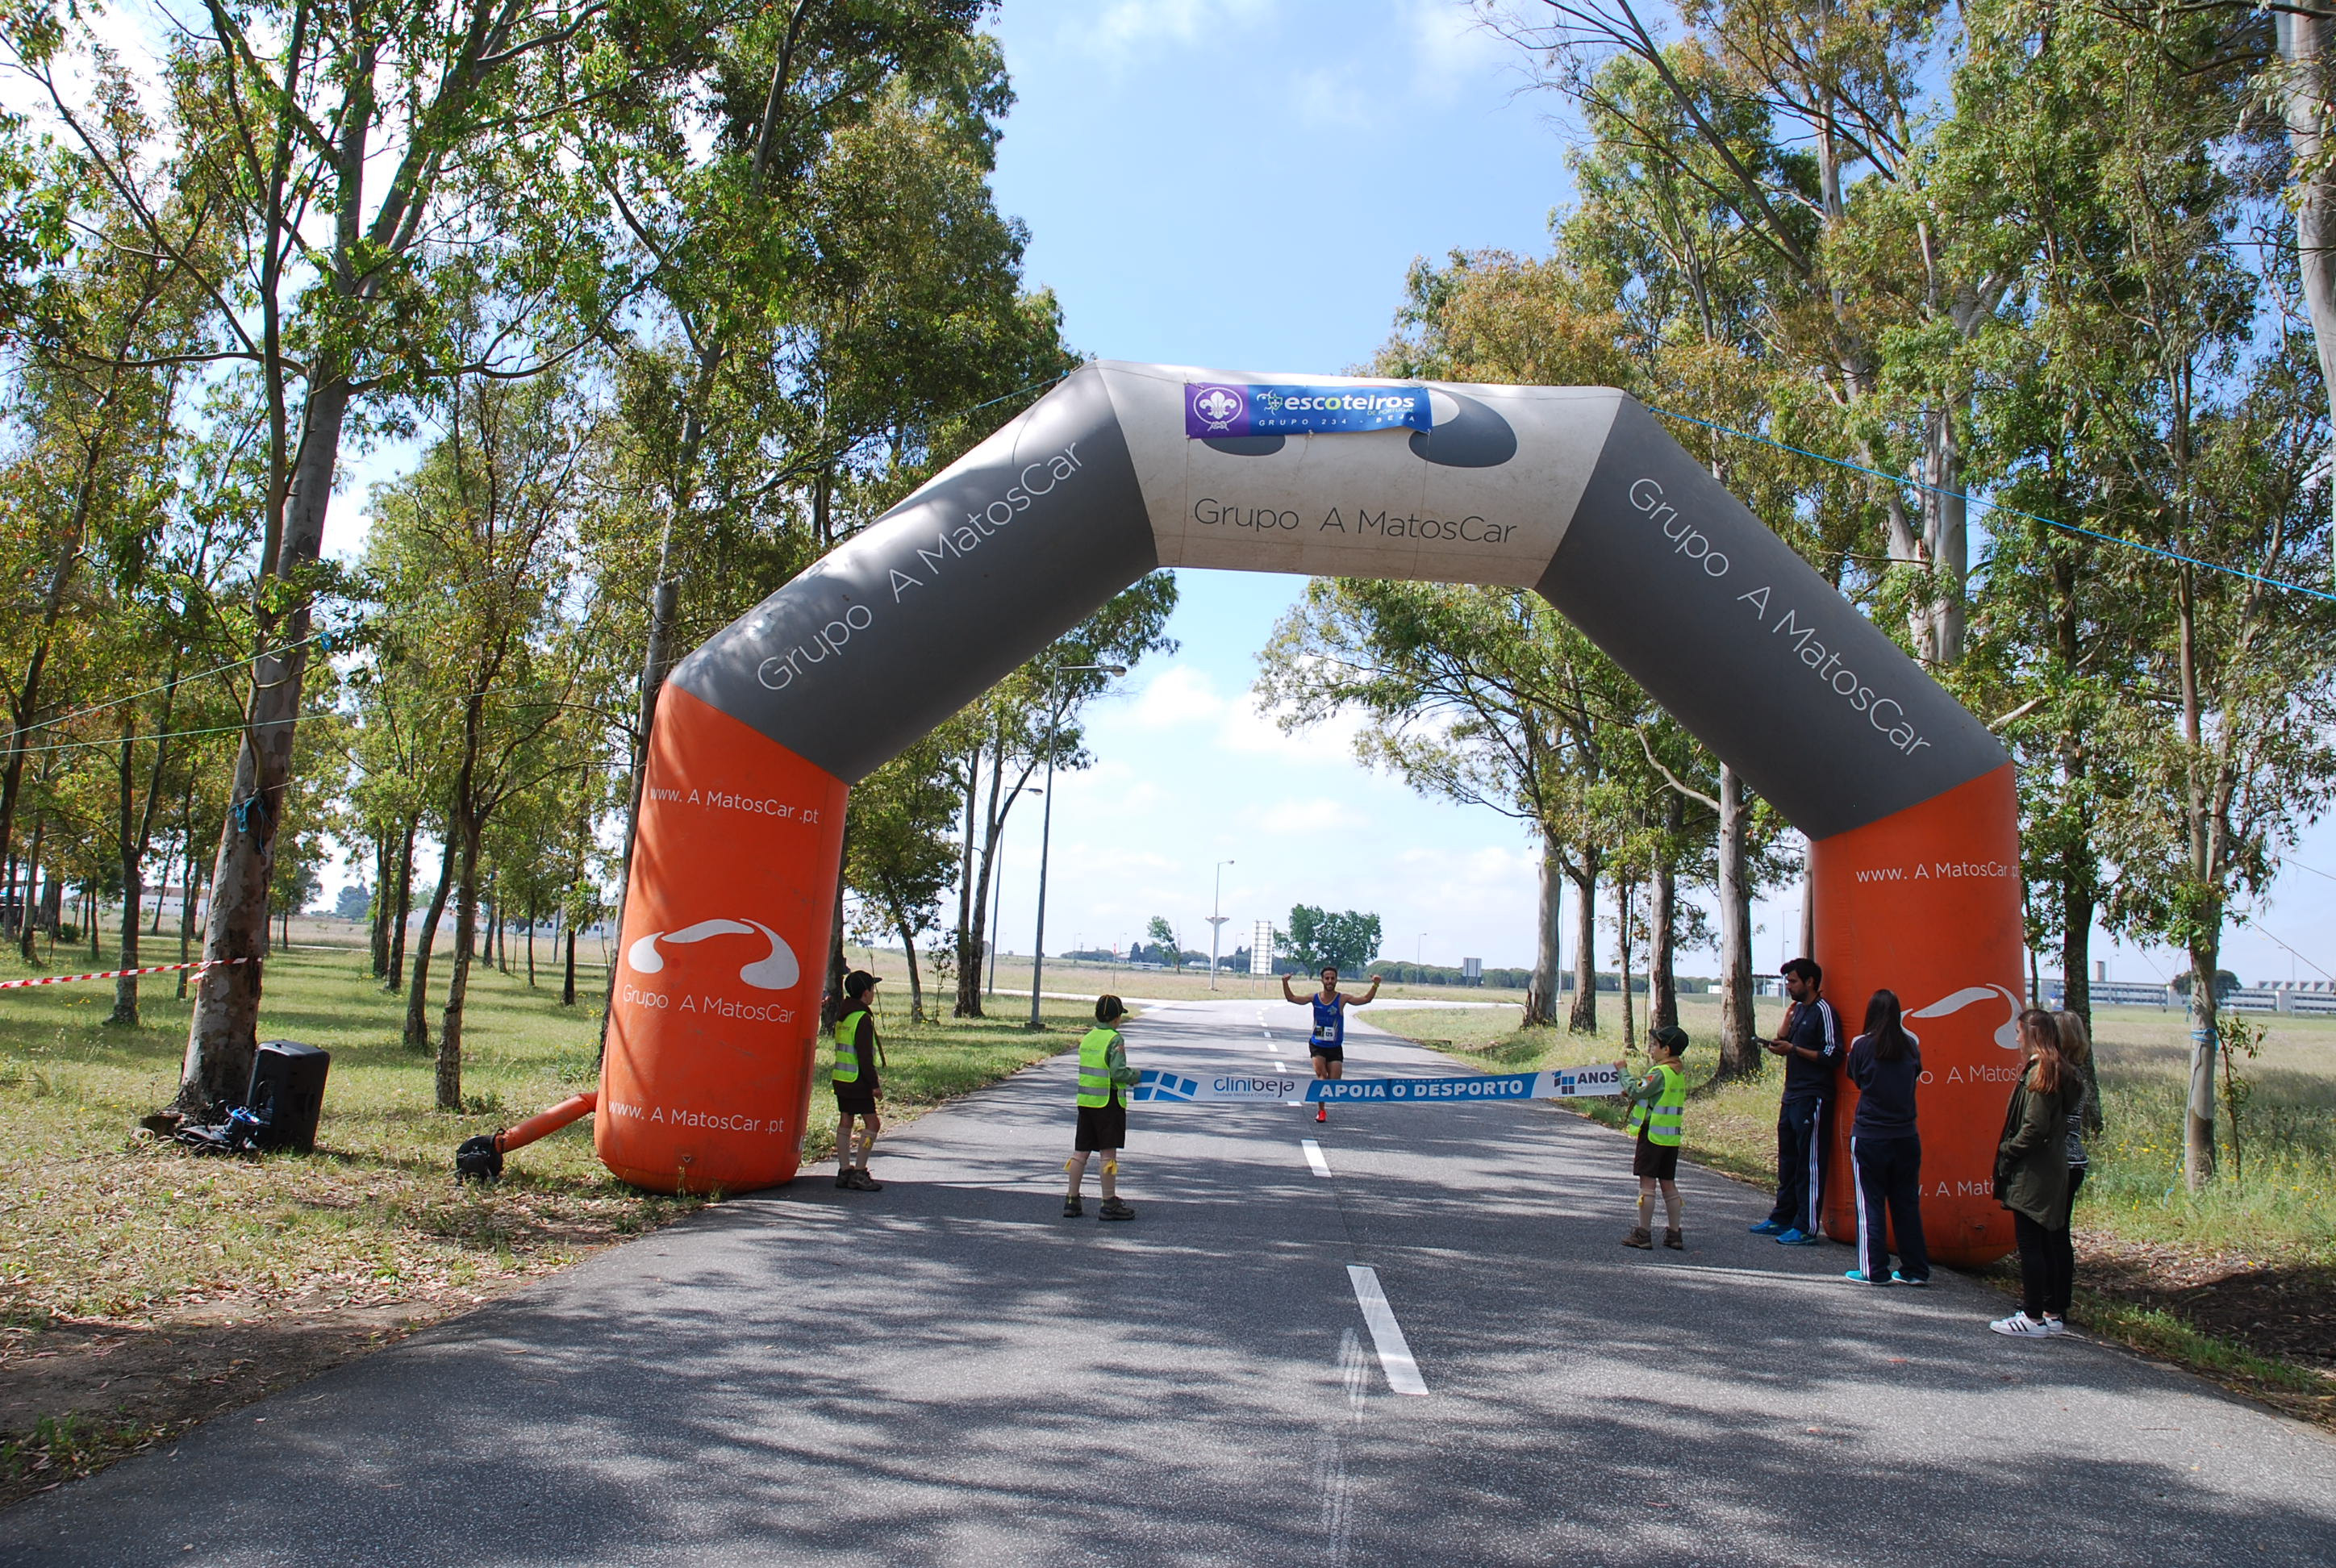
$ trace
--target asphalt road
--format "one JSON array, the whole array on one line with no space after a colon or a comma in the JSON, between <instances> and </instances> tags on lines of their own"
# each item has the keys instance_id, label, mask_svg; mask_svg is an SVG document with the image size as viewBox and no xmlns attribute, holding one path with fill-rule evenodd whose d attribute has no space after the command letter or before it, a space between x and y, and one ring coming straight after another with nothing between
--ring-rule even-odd
<instances>
[{"instance_id":1,"label":"asphalt road","mask_svg":"<svg viewBox=\"0 0 2336 1568\"><path fill-rule=\"evenodd\" d=\"M140 1564L1319 1563L2321 1563L2336 1558L2336 1444L2195 1379L2088 1342L2010 1342L1985 1331L2002 1298L1950 1275L1928 1291L1847 1285L1848 1249L1786 1250L1746 1232L1766 1199L1724 1179L1689 1172L1686 1254L1621 1248L1634 1189L1623 1139L1546 1105L1342 1107L1326 1128L1292 1108L1137 1107L1123 1181L1136 1222L1083 1221L1057 1217L1073 1099L1071 1061L1059 1057L920 1121L877 1152L883 1194L842 1193L816 1172L781 1193L734 1202L198 1430L182 1442L0 1514L0 1564ZM1135 1061L1190 1071L1303 1064L1303 1013L1250 1002L1175 1004L1131 1026ZM1349 1072L1438 1074L1452 1064L1358 1027ZM1361 1305L1375 1281L1426 1392L1396 1392L1407 1369Z\"/></svg>"}]
</instances>

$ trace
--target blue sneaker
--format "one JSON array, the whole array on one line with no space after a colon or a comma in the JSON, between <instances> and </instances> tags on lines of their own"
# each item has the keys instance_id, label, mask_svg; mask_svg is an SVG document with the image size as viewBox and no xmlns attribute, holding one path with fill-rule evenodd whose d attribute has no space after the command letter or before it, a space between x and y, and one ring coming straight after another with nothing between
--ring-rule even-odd
<instances>
[{"instance_id":1,"label":"blue sneaker","mask_svg":"<svg viewBox=\"0 0 2336 1568\"><path fill-rule=\"evenodd\" d=\"M1774 1220L1767 1220L1748 1227L1749 1233L1759 1235L1779 1235L1787 1228Z\"/></svg>"},{"instance_id":2,"label":"blue sneaker","mask_svg":"<svg viewBox=\"0 0 2336 1568\"><path fill-rule=\"evenodd\" d=\"M1817 1246L1821 1240L1816 1236L1806 1233L1796 1228L1784 1230L1776 1238L1777 1243L1786 1246Z\"/></svg>"},{"instance_id":3,"label":"blue sneaker","mask_svg":"<svg viewBox=\"0 0 2336 1568\"><path fill-rule=\"evenodd\" d=\"M1912 1287L1925 1287L1931 1282L1927 1275L1917 1278L1909 1276L1902 1271L1893 1271L1893 1278L1897 1283Z\"/></svg>"},{"instance_id":4,"label":"blue sneaker","mask_svg":"<svg viewBox=\"0 0 2336 1568\"><path fill-rule=\"evenodd\" d=\"M1875 1279L1869 1276L1861 1269L1853 1268L1844 1271L1844 1278L1853 1282L1869 1285L1885 1285L1891 1282L1889 1279Z\"/></svg>"}]
</instances>

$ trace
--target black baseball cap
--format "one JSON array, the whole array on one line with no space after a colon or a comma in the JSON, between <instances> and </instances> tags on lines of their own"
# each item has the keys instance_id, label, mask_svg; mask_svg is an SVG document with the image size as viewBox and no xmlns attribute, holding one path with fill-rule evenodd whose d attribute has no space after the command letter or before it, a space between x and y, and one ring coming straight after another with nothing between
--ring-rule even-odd
<instances>
[{"instance_id":1,"label":"black baseball cap","mask_svg":"<svg viewBox=\"0 0 2336 1568\"><path fill-rule=\"evenodd\" d=\"M864 970L852 970L846 977L842 987L845 996L858 996L869 990L879 983L879 978Z\"/></svg>"},{"instance_id":2,"label":"black baseball cap","mask_svg":"<svg viewBox=\"0 0 2336 1568\"><path fill-rule=\"evenodd\" d=\"M1651 1038L1674 1055L1682 1055L1689 1048L1691 1038L1685 1030L1674 1025L1666 1025L1650 1031Z\"/></svg>"}]
</instances>

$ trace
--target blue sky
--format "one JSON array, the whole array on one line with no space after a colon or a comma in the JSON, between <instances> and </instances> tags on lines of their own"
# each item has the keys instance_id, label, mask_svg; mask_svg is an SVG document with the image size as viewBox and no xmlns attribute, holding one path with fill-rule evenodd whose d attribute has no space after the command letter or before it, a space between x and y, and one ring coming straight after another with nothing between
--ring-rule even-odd
<instances>
[{"instance_id":1,"label":"blue sky","mask_svg":"<svg viewBox=\"0 0 2336 1568\"><path fill-rule=\"evenodd\" d=\"M1526 93L1511 46L1476 29L1457 0L1006 0L996 24L1018 96L999 151L998 204L1030 225L1029 278L1057 291L1072 345L1095 355L1263 370L1338 371L1367 358L1387 334L1411 259L1461 248L1544 248L1549 212L1569 200L1558 103ZM1227 940L1300 901L1378 911L1387 956L1521 965L1531 960L1534 850L1522 828L1493 813L1423 800L1351 760L1348 727L1287 738L1247 704L1256 651L1303 587L1297 578L1186 571L1174 657L1146 664L1090 722L1100 766L1057 784L1047 946L1124 942L1158 913L1205 949L1215 861L1234 859L1222 874ZM2336 913L2335 836L2325 826L2310 833L2260 916L2260 927L2334 969L2324 938ZM1018 813L1008 833L1001 928L1009 949L1029 949L1039 823ZM2250 981L2316 975L2258 931L2234 930L2224 961ZM1763 903L1755 956L1770 969L1798 923L1797 889ZM2119 980L2159 979L2179 967L2174 954L2119 948L2101 937L2096 950ZM1683 967L1708 974L1716 960L1697 953Z\"/></svg>"}]
</instances>

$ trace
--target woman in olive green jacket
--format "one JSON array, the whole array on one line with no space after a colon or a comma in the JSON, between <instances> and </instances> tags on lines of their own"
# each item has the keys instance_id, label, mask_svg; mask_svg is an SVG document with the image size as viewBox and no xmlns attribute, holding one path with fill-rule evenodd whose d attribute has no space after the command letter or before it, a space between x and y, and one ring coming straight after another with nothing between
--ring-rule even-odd
<instances>
[{"instance_id":1,"label":"woman in olive green jacket","mask_svg":"<svg viewBox=\"0 0 2336 1568\"><path fill-rule=\"evenodd\" d=\"M2068 1222L2067 1119L2078 1105L2075 1076L2063 1061L2058 1024L2049 1013L2032 1008L2022 1014L2018 1024L2028 1063L2010 1098L1995 1166L1996 1195L2011 1213L2021 1261L2023 1310L1990 1324L1994 1332L2013 1337L2048 1338L2065 1332L2064 1315L2071 1290L2072 1258L2060 1242Z\"/></svg>"}]
</instances>

